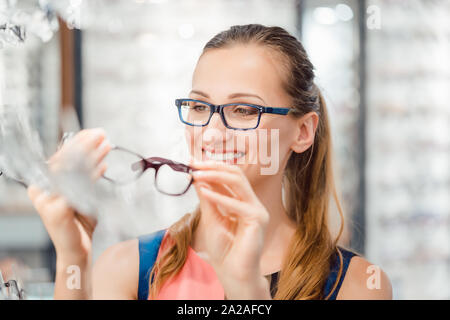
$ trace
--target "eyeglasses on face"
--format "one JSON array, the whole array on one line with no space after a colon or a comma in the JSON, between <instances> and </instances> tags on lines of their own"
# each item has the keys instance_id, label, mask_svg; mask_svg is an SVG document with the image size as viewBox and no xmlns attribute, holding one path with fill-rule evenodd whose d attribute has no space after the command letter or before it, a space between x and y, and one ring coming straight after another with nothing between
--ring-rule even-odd
<instances>
[{"instance_id":1,"label":"eyeglasses on face","mask_svg":"<svg viewBox=\"0 0 450 320\"><path fill-rule=\"evenodd\" d=\"M233 103L221 105L216 105L196 99L176 99L175 104L177 107L180 120L185 124L192 126L198 126L202 127L208 125L214 113L218 112L225 127L234 130L247 130L256 129L260 122L261 116L263 113L267 113L281 115L286 115L293 109L287 108L282 108L266 107L254 104L238 103Z\"/></svg>"}]
</instances>

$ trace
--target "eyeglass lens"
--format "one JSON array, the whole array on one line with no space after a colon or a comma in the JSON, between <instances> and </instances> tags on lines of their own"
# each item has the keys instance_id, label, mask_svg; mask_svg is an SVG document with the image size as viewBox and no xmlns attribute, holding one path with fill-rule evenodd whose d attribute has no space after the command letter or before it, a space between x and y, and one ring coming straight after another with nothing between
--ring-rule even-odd
<instances>
[{"instance_id":1,"label":"eyeglass lens","mask_svg":"<svg viewBox=\"0 0 450 320\"><path fill-rule=\"evenodd\" d=\"M226 123L230 127L240 129L247 129L257 127L260 112L258 108L244 105L232 105L223 107L223 113ZM183 101L180 108L183 121L195 125L205 125L208 121L211 115L211 108L209 105L196 101Z\"/></svg>"},{"instance_id":2,"label":"eyeglass lens","mask_svg":"<svg viewBox=\"0 0 450 320\"><path fill-rule=\"evenodd\" d=\"M160 166L157 172L155 181L156 187L160 192L171 195L180 195L184 193L189 188L191 181L191 176L187 173L182 171L176 170L171 166L167 164L162 164L164 165Z\"/></svg>"},{"instance_id":3,"label":"eyeglass lens","mask_svg":"<svg viewBox=\"0 0 450 320\"><path fill-rule=\"evenodd\" d=\"M130 152L120 149L112 149L105 158L104 161L107 167L106 171L104 175L107 179L111 180L119 184L123 184L131 182L137 179L141 175L144 170L144 163L140 157Z\"/></svg>"},{"instance_id":4,"label":"eyeglass lens","mask_svg":"<svg viewBox=\"0 0 450 320\"><path fill-rule=\"evenodd\" d=\"M146 161L139 156L127 150L116 148L110 151L104 160L107 166L106 172L104 173L104 177L114 183L122 185L135 181L146 170ZM162 161L152 161L150 157L149 162L154 164L154 170L157 170L155 180L155 185L158 191L170 195L180 195L186 192L191 183L191 176L188 174L185 166L181 164L173 164L170 160L159 158ZM168 164L164 164L164 160L168 162Z\"/></svg>"}]
</instances>

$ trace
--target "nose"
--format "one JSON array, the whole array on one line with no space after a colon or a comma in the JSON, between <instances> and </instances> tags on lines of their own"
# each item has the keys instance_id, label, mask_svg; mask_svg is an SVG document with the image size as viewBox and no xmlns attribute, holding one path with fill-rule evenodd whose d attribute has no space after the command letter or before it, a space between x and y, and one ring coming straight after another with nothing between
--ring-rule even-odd
<instances>
[{"instance_id":1,"label":"nose","mask_svg":"<svg viewBox=\"0 0 450 320\"><path fill-rule=\"evenodd\" d=\"M222 129L226 128L219 113L217 112L215 112L212 116L207 127L218 129Z\"/></svg>"},{"instance_id":2,"label":"nose","mask_svg":"<svg viewBox=\"0 0 450 320\"><path fill-rule=\"evenodd\" d=\"M230 130L226 128L219 113L215 112L212 116L208 125L203 127L202 138L204 143L211 145L226 143L231 139L233 134Z\"/></svg>"}]
</instances>

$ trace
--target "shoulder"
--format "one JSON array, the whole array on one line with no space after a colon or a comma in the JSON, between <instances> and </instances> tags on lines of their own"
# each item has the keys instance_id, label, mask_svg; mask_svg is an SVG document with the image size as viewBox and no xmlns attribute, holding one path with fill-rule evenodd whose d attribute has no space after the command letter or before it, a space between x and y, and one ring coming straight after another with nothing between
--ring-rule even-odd
<instances>
[{"instance_id":1,"label":"shoulder","mask_svg":"<svg viewBox=\"0 0 450 320\"><path fill-rule=\"evenodd\" d=\"M136 295L138 286L139 274L139 239L132 239L115 244L104 251L94 264L93 273L93 295L94 299L136 299Z\"/></svg>"},{"instance_id":2,"label":"shoulder","mask_svg":"<svg viewBox=\"0 0 450 320\"><path fill-rule=\"evenodd\" d=\"M375 300L392 299L392 289L390 281L385 272L378 266L368 261L360 256L354 256L350 261L348 268L341 287L337 296L337 300L355 300L359 299L364 300Z\"/></svg>"}]
</instances>

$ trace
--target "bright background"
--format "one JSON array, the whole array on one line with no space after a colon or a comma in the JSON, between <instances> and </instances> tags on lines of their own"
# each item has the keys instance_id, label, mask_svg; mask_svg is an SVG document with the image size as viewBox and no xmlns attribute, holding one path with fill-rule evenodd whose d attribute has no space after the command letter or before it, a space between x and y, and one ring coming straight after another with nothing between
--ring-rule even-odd
<instances>
[{"instance_id":1,"label":"bright background","mask_svg":"<svg viewBox=\"0 0 450 320\"><path fill-rule=\"evenodd\" d=\"M180 160L187 159L182 127L177 117L173 99L186 96L190 89L192 73L203 46L217 33L237 24L257 23L282 26L301 40L316 68L317 82L325 94L330 113L337 167L338 184L346 213L346 232L342 243L361 252L373 263L381 266L389 276L397 299L450 299L450 293L450 91L450 20L450 5L449 1L329 0L208 0L140 0L108 0L62 1L43 1L57 8L62 16L82 29L76 32L80 64L74 68L82 84L75 92L79 99L74 105L84 127L104 127L111 141L148 156L156 155ZM53 152L62 132L72 128L74 123L67 123L61 110L61 43L60 30L42 40L40 25L35 23L24 44L13 46L5 42L0 50L0 103L15 103L29 107L48 154ZM25 280L38 298L48 297L51 292L54 255L47 234L22 188L0 179L0 261L15 258L30 267ZM193 208L197 200L193 191L181 198L167 197L155 192L151 176L147 174L131 192L148 207L146 214L138 216L139 222L136 234L144 234L168 225ZM97 255L110 245L126 237L111 234L105 221L96 233L95 250ZM9 1L16 10L37 11L37 0ZM123 214L123 220L134 215L128 212ZM155 225L155 214L163 219Z\"/></svg>"}]
</instances>

